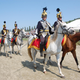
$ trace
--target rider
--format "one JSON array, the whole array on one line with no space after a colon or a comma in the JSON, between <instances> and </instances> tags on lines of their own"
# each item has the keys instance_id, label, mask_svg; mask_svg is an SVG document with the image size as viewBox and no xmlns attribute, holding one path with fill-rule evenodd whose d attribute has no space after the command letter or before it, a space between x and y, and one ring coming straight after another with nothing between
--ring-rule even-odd
<instances>
[{"instance_id":1,"label":"rider","mask_svg":"<svg viewBox=\"0 0 80 80\"><path fill-rule=\"evenodd\" d=\"M19 35L20 31L21 30L17 28L17 27L16 20L14 25L15 27L12 32L13 32L13 41L15 41L16 37Z\"/></svg>"},{"instance_id":2,"label":"rider","mask_svg":"<svg viewBox=\"0 0 80 80\"><path fill-rule=\"evenodd\" d=\"M39 21L37 25L37 28L36 28L36 35L39 36L40 39L41 39L41 42L40 42L40 53L41 53L40 55L41 55L42 58L43 54L42 52L43 52L43 46L45 48L45 41L46 41L47 34L48 36L54 32L52 31L53 30L52 27L50 25L46 20L47 19L47 12L46 12L47 8L45 7L45 8L43 8L43 13L42 13L42 16L41 16L42 20ZM43 32L46 32L46 35L44 36L42 35ZM47 31L47 32L46 31ZM45 49L46 50L46 49Z\"/></svg>"},{"instance_id":3,"label":"rider","mask_svg":"<svg viewBox=\"0 0 80 80\"><path fill-rule=\"evenodd\" d=\"M54 26L54 31L56 28L57 23L58 25L58 21L62 22L62 16L59 8L57 8L56 11L58 12L57 15L57 21L55 21Z\"/></svg>"},{"instance_id":4,"label":"rider","mask_svg":"<svg viewBox=\"0 0 80 80\"><path fill-rule=\"evenodd\" d=\"M9 31L9 30L6 29L6 21L4 21L3 30L1 32L2 36L1 45L3 42L4 38L6 38L6 36Z\"/></svg>"}]
</instances>

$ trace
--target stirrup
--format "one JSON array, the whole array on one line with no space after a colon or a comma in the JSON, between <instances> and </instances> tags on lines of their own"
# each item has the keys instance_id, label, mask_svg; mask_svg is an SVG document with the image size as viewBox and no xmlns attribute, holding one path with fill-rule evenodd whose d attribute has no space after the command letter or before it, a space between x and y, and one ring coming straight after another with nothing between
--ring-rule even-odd
<instances>
[{"instance_id":1,"label":"stirrup","mask_svg":"<svg viewBox=\"0 0 80 80\"><path fill-rule=\"evenodd\" d=\"M43 57L43 53L40 53L40 56Z\"/></svg>"}]
</instances>

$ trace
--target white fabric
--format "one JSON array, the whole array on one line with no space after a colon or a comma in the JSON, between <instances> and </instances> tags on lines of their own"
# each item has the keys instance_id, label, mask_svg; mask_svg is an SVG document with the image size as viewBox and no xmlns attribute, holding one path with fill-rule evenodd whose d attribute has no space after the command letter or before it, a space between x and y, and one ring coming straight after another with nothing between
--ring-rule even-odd
<instances>
[{"instance_id":1,"label":"white fabric","mask_svg":"<svg viewBox=\"0 0 80 80\"><path fill-rule=\"evenodd\" d=\"M74 31L75 30L79 30L80 28L80 19L78 19L76 20L71 22L67 24L68 28L72 27Z\"/></svg>"}]
</instances>

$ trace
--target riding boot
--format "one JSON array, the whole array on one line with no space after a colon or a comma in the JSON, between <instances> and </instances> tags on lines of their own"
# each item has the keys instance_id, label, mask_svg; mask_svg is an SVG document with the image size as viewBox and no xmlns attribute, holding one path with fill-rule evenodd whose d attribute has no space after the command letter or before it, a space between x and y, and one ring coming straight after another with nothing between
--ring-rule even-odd
<instances>
[{"instance_id":1,"label":"riding boot","mask_svg":"<svg viewBox=\"0 0 80 80\"><path fill-rule=\"evenodd\" d=\"M40 56L43 57L43 46L40 42Z\"/></svg>"},{"instance_id":2,"label":"riding boot","mask_svg":"<svg viewBox=\"0 0 80 80\"><path fill-rule=\"evenodd\" d=\"M2 46L4 38L2 36L1 45Z\"/></svg>"}]
</instances>

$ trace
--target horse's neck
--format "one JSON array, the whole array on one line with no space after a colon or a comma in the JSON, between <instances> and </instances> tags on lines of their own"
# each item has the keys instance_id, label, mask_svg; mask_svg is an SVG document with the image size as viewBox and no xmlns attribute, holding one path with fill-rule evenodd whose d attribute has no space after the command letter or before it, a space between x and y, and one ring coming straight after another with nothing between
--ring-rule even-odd
<instances>
[{"instance_id":1,"label":"horse's neck","mask_svg":"<svg viewBox=\"0 0 80 80\"><path fill-rule=\"evenodd\" d=\"M62 30L60 26L57 26L57 28L54 33L53 35L52 33L51 40L51 41L57 43L55 44L60 44L60 46L63 38L63 35L58 33L62 33Z\"/></svg>"},{"instance_id":2,"label":"horse's neck","mask_svg":"<svg viewBox=\"0 0 80 80\"><path fill-rule=\"evenodd\" d=\"M77 42L80 40L80 32L76 33L75 35L69 36L70 39L76 43Z\"/></svg>"},{"instance_id":3,"label":"horse's neck","mask_svg":"<svg viewBox=\"0 0 80 80\"><path fill-rule=\"evenodd\" d=\"M19 40L17 41L22 41L22 37L21 32L20 32L17 39Z\"/></svg>"}]
</instances>

